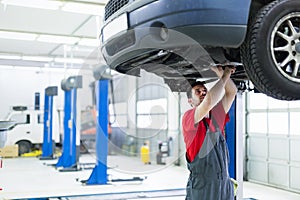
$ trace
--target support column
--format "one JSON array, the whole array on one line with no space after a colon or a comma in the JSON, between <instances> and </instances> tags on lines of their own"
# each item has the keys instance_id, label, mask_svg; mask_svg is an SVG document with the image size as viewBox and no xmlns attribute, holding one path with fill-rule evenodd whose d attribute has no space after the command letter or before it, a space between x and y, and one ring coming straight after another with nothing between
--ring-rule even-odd
<instances>
[{"instance_id":1,"label":"support column","mask_svg":"<svg viewBox=\"0 0 300 200\"><path fill-rule=\"evenodd\" d=\"M56 163L56 167L68 167L72 166L68 163L70 153L71 139L71 131L70 122L69 124L71 117L71 103L70 105L71 99L71 91L63 91L65 92L64 97L64 121L63 125L64 125L63 139L62 154L59 159L57 165Z\"/></svg>"},{"instance_id":2,"label":"support column","mask_svg":"<svg viewBox=\"0 0 300 200\"><path fill-rule=\"evenodd\" d=\"M226 126L225 130L226 136L226 140L228 145L230 162L229 169L229 173L230 177L235 179L238 183L238 188L237 195L236 199L242 199L243 195L243 119L244 121L243 115L244 117L243 111L244 105L242 99L242 94L238 93L234 102L229 112L229 114L230 120Z\"/></svg>"},{"instance_id":3,"label":"support column","mask_svg":"<svg viewBox=\"0 0 300 200\"><path fill-rule=\"evenodd\" d=\"M76 149L76 133L77 127L76 129L77 105L77 88L82 88L82 76L72 76L67 79L62 81L62 88L65 92L64 118L64 137L63 142L62 155L59 159L58 164L57 162L56 167L64 167L59 171L74 171L78 170L78 157L79 159L78 153Z\"/></svg>"},{"instance_id":4,"label":"support column","mask_svg":"<svg viewBox=\"0 0 300 200\"><path fill-rule=\"evenodd\" d=\"M96 106L97 110L96 139L96 165L93 170L91 175L87 181L86 184L90 185L91 184L107 184L107 165L108 143L108 80L100 80L96 82Z\"/></svg>"},{"instance_id":5,"label":"support column","mask_svg":"<svg viewBox=\"0 0 300 200\"><path fill-rule=\"evenodd\" d=\"M42 149L42 156L39 158L42 160L50 159L54 159L54 152L55 144L53 140L53 130L52 132L53 124L53 97L56 96L57 96L57 87L55 86L51 87L49 87L45 89L45 95L44 114L44 133Z\"/></svg>"}]
</instances>

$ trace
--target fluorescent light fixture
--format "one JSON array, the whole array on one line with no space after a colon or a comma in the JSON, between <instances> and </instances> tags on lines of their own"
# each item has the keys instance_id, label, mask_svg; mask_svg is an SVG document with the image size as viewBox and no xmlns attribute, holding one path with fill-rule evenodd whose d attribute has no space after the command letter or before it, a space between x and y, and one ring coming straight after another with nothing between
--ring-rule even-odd
<instances>
[{"instance_id":1,"label":"fluorescent light fixture","mask_svg":"<svg viewBox=\"0 0 300 200\"><path fill-rule=\"evenodd\" d=\"M41 0L25 0L27 1L21 0L2 0L2 4L9 5L19 6L26 7L37 8L51 10L58 10L63 4L64 3L59 1Z\"/></svg>"},{"instance_id":2,"label":"fluorescent light fixture","mask_svg":"<svg viewBox=\"0 0 300 200\"><path fill-rule=\"evenodd\" d=\"M78 59L74 58L55 58L54 60L55 62L64 63L69 63L78 64L82 64L85 62L83 61L85 60L81 59L76 58Z\"/></svg>"},{"instance_id":3,"label":"fluorescent light fixture","mask_svg":"<svg viewBox=\"0 0 300 200\"><path fill-rule=\"evenodd\" d=\"M31 61L45 62L49 62L53 61L53 58L49 57L35 56L24 56L23 55L22 60Z\"/></svg>"},{"instance_id":4,"label":"fluorescent light fixture","mask_svg":"<svg viewBox=\"0 0 300 200\"><path fill-rule=\"evenodd\" d=\"M81 39L78 43L78 45L82 46L86 46L99 47L100 45L100 40L96 39L92 39L85 38Z\"/></svg>"},{"instance_id":5,"label":"fluorescent light fixture","mask_svg":"<svg viewBox=\"0 0 300 200\"><path fill-rule=\"evenodd\" d=\"M22 57L17 55L0 55L0 59L11 60L21 60Z\"/></svg>"},{"instance_id":6,"label":"fluorescent light fixture","mask_svg":"<svg viewBox=\"0 0 300 200\"><path fill-rule=\"evenodd\" d=\"M90 15L99 15L103 16L104 10L104 6L92 4L88 4L72 2L66 2L66 4L60 9L64 11L78 13Z\"/></svg>"},{"instance_id":7,"label":"fluorescent light fixture","mask_svg":"<svg viewBox=\"0 0 300 200\"><path fill-rule=\"evenodd\" d=\"M19 40L23 40L34 41L37 37L39 35L30 33L13 32L4 31L0 31L0 38L11 39Z\"/></svg>"},{"instance_id":8,"label":"fluorescent light fixture","mask_svg":"<svg viewBox=\"0 0 300 200\"><path fill-rule=\"evenodd\" d=\"M67 44L72 44L72 45L79 41L81 39L77 37L62 36L50 35L40 35L37 39L37 41L50 43Z\"/></svg>"}]
</instances>

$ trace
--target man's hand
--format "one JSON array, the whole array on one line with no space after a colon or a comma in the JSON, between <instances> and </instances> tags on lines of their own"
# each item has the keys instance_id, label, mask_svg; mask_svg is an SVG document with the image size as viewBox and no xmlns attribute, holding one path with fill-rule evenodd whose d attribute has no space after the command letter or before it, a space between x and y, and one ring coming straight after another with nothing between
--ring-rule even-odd
<instances>
[{"instance_id":1,"label":"man's hand","mask_svg":"<svg viewBox=\"0 0 300 200\"><path fill-rule=\"evenodd\" d=\"M222 77L221 78L224 82L225 83L230 79L231 73L232 75L235 71L235 68L234 68L230 66L231 67L225 66Z\"/></svg>"},{"instance_id":2,"label":"man's hand","mask_svg":"<svg viewBox=\"0 0 300 200\"><path fill-rule=\"evenodd\" d=\"M218 77L221 78L223 75L224 71L222 67L223 66L217 65L213 65L212 67L211 65L211 70L215 72Z\"/></svg>"},{"instance_id":3,"label":"man's hand","mask_svg":"<svg viewBox=\"0 0 300 200\"><path fill-rule=\"evenodd\" d=\"M229 76L234 73L235 73L236 68L234 66L228 65L229 66L223 65L213 65L212 67L211 65L211 70L215 72L218 77L221 78L225 72L226 74L229 73Z\"/></svg>"}]
</instances>

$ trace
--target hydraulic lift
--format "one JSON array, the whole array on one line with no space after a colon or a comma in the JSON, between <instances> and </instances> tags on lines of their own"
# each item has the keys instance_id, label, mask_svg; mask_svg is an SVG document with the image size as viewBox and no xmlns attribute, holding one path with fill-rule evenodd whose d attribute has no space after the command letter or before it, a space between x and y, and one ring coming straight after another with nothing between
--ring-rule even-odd
<instances>
[{"instance_id":1,"label":"hydraulic lift","mask_svg":"<svg viewBox=\"0 0 300 200\"><path fill-rule=\"evenodd\" d=\"M244 106L242 97L242 93L238 92L236 96L236 98L228 114L229 114L230 120L227 124L225 128L226 139L228 147L229 153L229 160L230 158L229 167L229 173L230 177L236 180L238 184L238 188L236 196L236 199L243 199L243 119L244 121L243 116L244 116L243 111Z\"/></svg>"},{"instance_id":2,"label":"hydraulic lift","mask_svg":"<svg viewBox=\"0 0 300 200\"><path fill-rule=\"evenodd\" d=\"M42 154L40 158L40 160L44 160L55 159L54 154L55 147L55 143L52 138L53 138L52 130L53 116L53 97L58 95L58 90L56 86L50 86L45 89L44 111L44 132L43 137Z\"/></svg>"},{"instance_id":3,"label":"hydraulic lift","mask_svg":"<svg viewBox=\"0 0 300 200\"><path fill-rule=\"evenodd\" d=\"M108 111L109 99L108 94L109 96L109 81L111 78L110 71L107 65L102 65L94 69L93 75L96 80L95 86L96 102L96 113L97 118L96 125L96 164L88 180L80 181L87 185L93 185L98 184L102 185L108 183L107 165L108 145L108 116L109 112ZM112 182L135 181L143 181L143 178L138 177L134 177L130 179L121 179L109 180Z\"/></svg>"},{"instance_id":4,"label":"hydraulic lift","mask_svg":"<svg viewBox=\"0 0 300 200\"><path fill-rule=\"evenodd\" d=\"M79 145L76 145L79 136L77 133L77 102L76 104L77 96L77 89L82 87L82 76L72 76L68 78L61 81L61 85L62 91L63 89L65 93L64 106L64 134L62 150L62 154L57 163L55 167L62 167L64 168L59 170L63 172L66 171L75 171L79 170L78 166L79 154Z\"/></svg>"}]
</instances>

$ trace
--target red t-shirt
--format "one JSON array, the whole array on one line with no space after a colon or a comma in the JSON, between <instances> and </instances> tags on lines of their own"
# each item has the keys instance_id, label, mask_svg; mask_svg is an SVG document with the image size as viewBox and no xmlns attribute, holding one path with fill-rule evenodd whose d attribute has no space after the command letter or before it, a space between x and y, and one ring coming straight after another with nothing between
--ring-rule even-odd
<instances>
[{"instance_id":1,"label":"red t-shirt","mask_svg":"<svg viewBox=\"0 0 300 200\"><path fill-rule=\"evenodd\" d=\"M184 140L186 147L187 157L190 162L192 162L198 153L203 143L205 136L206 132L206 128L204 123L203 121L204 119L208 123L211 130L215 132L215 127L214 127L210 118L205 118L195 125L194 120L195 107L193 109L186 111L184 115L183 114L182 123ZM220 129L223 133L224 135L224 129L225 125L229 120L229 116L225 112L225 111L221 102L220 102L210 111L210 116L213 116Z\"/></svg>"}]
</instances>

